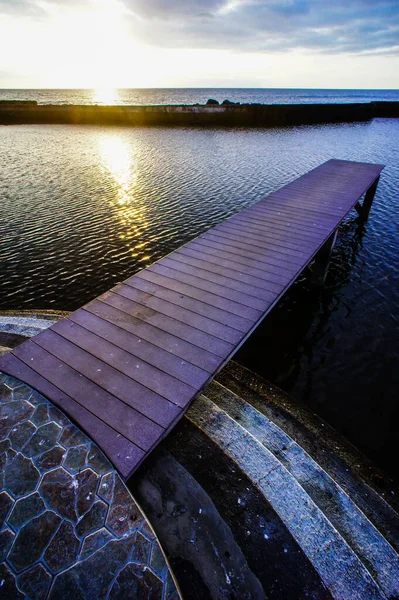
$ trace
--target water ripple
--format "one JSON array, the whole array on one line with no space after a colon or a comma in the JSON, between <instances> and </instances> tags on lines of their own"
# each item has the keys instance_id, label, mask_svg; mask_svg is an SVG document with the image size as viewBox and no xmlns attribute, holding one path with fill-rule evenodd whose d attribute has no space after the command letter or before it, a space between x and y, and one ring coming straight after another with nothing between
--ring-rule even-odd
<instances>
[{"instance_id":1,"label":"water ripple","mask_svg":"<svg viewBox=\"0 0 399 600\"><path fill-rule=\"evenodd\" d=\"M128 276L261 197L331 157L386 163L368 223L361 230L351 214L341 229L325 288L317 294L303 276L242 349L238 358L259 373L275 381L307 403L361 447L381 457L392 452L397 440L398 409L396 400L399 366L396 326L399 312L398 237L399 187L399 120L380 119L369 123L266 130L214 130L56 126L22 126L0 127L0 259L1 269L0 308L73 310Z\"/></svg>"}]
</instances>

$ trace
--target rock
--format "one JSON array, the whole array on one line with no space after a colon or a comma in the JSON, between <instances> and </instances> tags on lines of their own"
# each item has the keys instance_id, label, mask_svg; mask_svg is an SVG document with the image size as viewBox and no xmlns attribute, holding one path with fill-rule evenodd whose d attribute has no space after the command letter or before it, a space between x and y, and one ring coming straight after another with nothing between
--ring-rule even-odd
<instances>
[{"instance_id":1,"label":"rock","mask_svg":"<svg viewBox=\"0 0 399 600\"><path fill-rule=\"evenodd\" d=\"M206 105L219 105L219 102L217 100L213 99L208 99L208 102L207 100Z\"/></svg>"},{"instance_id":2,"label":"rock","mask_svg":"<svg viewBox=\"0 0 399 600\"><path fill-rule=\"evenodd\" d=\"M222 103L222 105L235 105L236 103L227 99L225 99Z\"/></svg>"}]
</instances>

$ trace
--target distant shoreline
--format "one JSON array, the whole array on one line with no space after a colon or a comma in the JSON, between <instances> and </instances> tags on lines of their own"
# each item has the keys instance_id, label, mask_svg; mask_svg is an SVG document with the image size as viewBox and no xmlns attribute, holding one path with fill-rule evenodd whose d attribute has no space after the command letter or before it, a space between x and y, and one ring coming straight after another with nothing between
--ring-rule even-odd
<instances>
[{"instance_id":1,"label":"distant shoreline","mask_svg":"<svg viewBox=\"0 0 399 600\"><path fill-rule=\"evenodd\" d=\"M0 100L0 125L23 124L68 124L137 126L202 127L273 127L345 122L368 121L374 118L399 117L399 102L389 101L376 101L364 103L306 104L263 104L259 103L243 104L238 103L210 104L130 105L105 105L39 104L35 101Z\"/></svg>"}]
</instances>

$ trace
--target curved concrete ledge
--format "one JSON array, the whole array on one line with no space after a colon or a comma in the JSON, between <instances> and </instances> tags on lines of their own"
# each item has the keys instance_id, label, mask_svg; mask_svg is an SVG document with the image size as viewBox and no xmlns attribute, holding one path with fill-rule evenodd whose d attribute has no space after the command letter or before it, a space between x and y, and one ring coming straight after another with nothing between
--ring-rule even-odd
<instances>
[{"instance_id":1,"label":"curved concrete ledge","mask_svg":"<svg viewBox=\"0 0 399 600\"><path fill-rule=\"evenodd\" d=\"M38 599L133 599L176 600L180 598L162 550L151 527L132 496L108 461L93 442L70 422L68 418L38 393L15 379L0 373L0 596L8 600L25 598Z\"/></svg>"}]
</instances>

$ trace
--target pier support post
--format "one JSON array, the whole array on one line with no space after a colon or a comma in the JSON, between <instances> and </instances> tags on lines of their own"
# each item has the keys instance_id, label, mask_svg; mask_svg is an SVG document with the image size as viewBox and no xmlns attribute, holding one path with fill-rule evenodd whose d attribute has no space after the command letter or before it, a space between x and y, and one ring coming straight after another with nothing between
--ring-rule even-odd
<instances>
[{"instance_id":1,"label":"pier support post","mask_svg":"<svg viewBox=\"0 0 399 600\"><path fill-rule=\"evenodd\" d=\"M330 261L333 248L335 244L338 231L338 227L330 236L323 245L318 252L315 258L313 263L310 268L311 274L311 279L312 283L319 286L323 285L327 276Z\"/></svg>"},{"instance_id":2,"label":"pier support post","mask_svg":"<svg viewBox=\"0 0 399 600\"><path fill-rule=\"evenodd\" d=\"M358 202L355 207L360 217L360 220L363 222L367 221L367 220L376 191L379 180L379 176L366 192L362 205L361 206Z\"/></svg>"}]
</instances>

